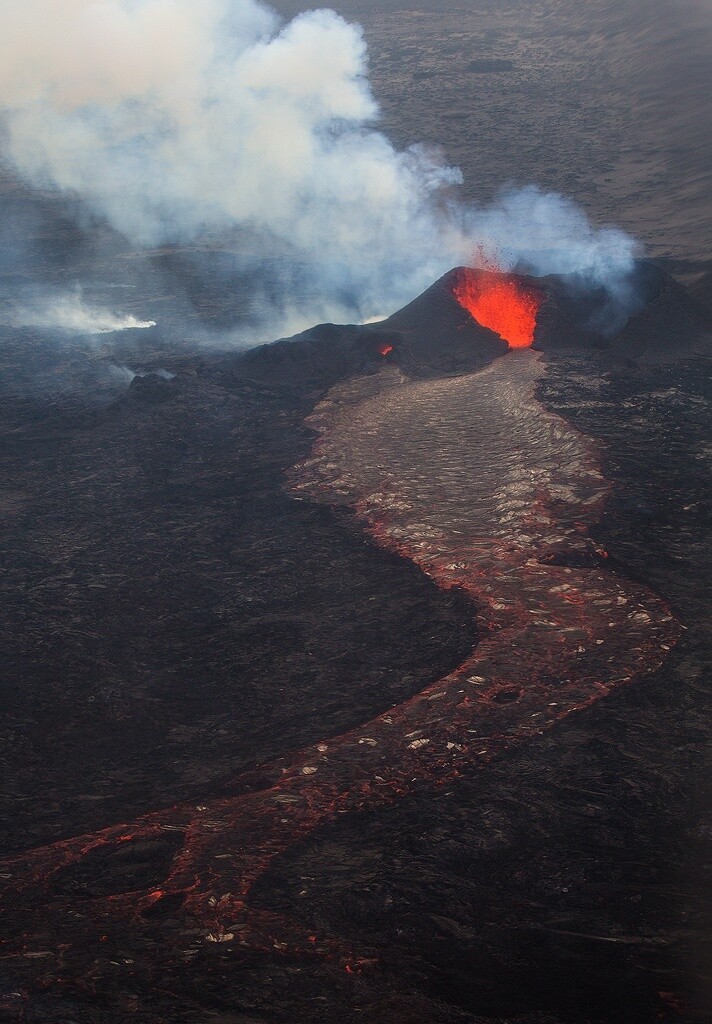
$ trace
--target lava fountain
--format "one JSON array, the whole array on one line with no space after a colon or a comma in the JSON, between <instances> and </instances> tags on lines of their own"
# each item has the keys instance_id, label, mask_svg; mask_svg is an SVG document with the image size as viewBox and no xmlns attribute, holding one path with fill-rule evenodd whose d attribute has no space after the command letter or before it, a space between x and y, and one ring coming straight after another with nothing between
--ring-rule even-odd
<instances>
[{"instance_id":1,"label":"lava fountain","mask_svg":"<svg viewBox=\"0 0 712 1024\"><path fill-rule=\"evenodd\" d=\"M521 284L515 276L488 269L484 270L467 268L460 272L453 288L453 294L461 306L482 326L495 332L513 348L526 348L532 345L541 298L537 292Z\"/></svg>"}]
</instances>

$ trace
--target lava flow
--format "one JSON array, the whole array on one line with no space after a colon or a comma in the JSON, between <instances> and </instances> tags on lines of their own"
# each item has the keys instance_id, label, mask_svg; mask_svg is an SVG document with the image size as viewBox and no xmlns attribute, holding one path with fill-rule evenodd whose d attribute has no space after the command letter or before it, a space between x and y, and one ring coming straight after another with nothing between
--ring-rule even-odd
<instances>
[{"instance_id":1,"label":"lava flow","mask_svg":"<svg viewBox=\"0 0 712 1024\"><path fill-rule=\"evenodd\" d=\"M495 332L513 348L526 348L533 344L538 311L541 303L540 296L533 290L520 283L515 276L488 269L463 269L459 274L453 288L453 294L462 307L481 325Z\"/></svg>"},{"instance_id":2,"label":"lava flow","mask_svg":"<svg viewBox=\"0 0 712 1024\"><path fill-rule=\"evenodd\" d=\"M223 797L168 808L104 830L36 849L2 865L3 907L37 914L36 937L17 955L44 956L49 928L55 927L62 950L109 930L112 921L127 920L140 931L164 902L182 930L172 933L178 945L188 932L214 942L233 942L249 948L347 956L344 947L330 937L310 935L295 922L253 906L250 892L274 859L306 835L341 814L381 807L424 785L439 785L488 762L662 663L681 628L660 599L646 587L613 573L587 531L600 516L609 491L593 443L540 405L534 394L543 367L538 354L525 350L471 375L409 382L395 365L384 363L377 377L354 378L331 389L308 421L321 434L310 458L291 473L291 493L313 500L353 507L378 544L411 559L442 588L458 588L469 597L481 642L460 666L406 701L346 733L290 753L236 779ZM163 838L168 830L178 844L161 885L85 897L84 912L76 916L74 890L62 884L63 873L105 851Z\"/></svg>"}]
</instances>

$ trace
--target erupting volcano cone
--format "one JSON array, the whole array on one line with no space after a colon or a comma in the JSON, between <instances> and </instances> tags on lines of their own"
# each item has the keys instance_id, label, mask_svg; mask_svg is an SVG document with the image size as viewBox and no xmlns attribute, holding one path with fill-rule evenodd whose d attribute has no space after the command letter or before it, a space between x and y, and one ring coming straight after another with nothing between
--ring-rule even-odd
<instances>
[{"instance_id":1,"label":"erupting volcano cone","mask_svg":"<svg viewBox=\"0 0 712 1024\"><path fill-rule=\"evenodd\" d=\"M422 787L453 783L663 664L681 629L662 599L647 587L612 570L594 536L611 488L600 464L600 445L543 405L538 393L548 365L538 351L504 359L505 341L514 349L531 346L541 304L545 300L537 339L542 349L573 343L599 355L608 351L584 327L596 305L560 280L524 278L483 269L455 269L378 326L321 324L302 335L238 355L213 357L195 383L182 385L185 405L165 421L163 453L173 451L175 426L214 406L215 388L236 388L246 416L224 442L227 454L211 479L218 488L237 456L250 464L249 432L257 429L265 483L254 516L284 487L298 501L352 511L354 520L385 551L410 560L437 586L466 598L478 643L455 667L394 704L389 693L350 727L316 737L308 716L290 731L288 749L263 757L256 766L210 788L212 776L205 768L204 801L197 805L190 786L181 801L101 828L29 850L0 863L0 909L16 932L2 953L47 986L74 976L82 988L118 983L114 949L132 941L142 954L141 975L164 979L167 967L183 972L201 943L215 947L208 971L222 971L220 949L338 958L349 973L371 959L372 950L354 950L330 934L311 934L294 918L266 909L258 888L275 859L342 815L382 809ZM698 315L675 283L650 270L650 307L688 325L690 352L699 344ZM663 331L651 345L653 314L646 308L615 337L615 356L669 351ZM264 534L320 521L322 516L290 518L277 504ZM242 757L238 720L222 746L226 765ZM327 651L334 661L361 656L361 648L341 648L339 631ZM262 544L254 549L256 587L267 579ZM271 626L283 590L255 621ZM275 650L286 661L300 652L285 638ZM338 548L328 571L336 577L349 550ZM189 451L203 453L206 435L198 433ZM318 435L309 454L304 447L307 429ZM114 470L107 477L113 516ZM297 591L301 564L287 580ZM318 527L306 537L324 545ZM193 379L193 361L186 360L186 379ZM157 424L164 403L150 414Z\"/></svg>"},{"instance_id":2,"label":"erupting volcano cone","mask_svg":"<svg viewBox=\"0 0 712 1024\"><path fill-rule=\"evenodd\" d=\"M462 307L481 325L495 332L513 348L530 347L533 342L537 315L541 301L540 297L532 290L526 288L513 276L487 270L463 269L459 273L453 289L453 294Z\"/></svg>"}]
</instances>

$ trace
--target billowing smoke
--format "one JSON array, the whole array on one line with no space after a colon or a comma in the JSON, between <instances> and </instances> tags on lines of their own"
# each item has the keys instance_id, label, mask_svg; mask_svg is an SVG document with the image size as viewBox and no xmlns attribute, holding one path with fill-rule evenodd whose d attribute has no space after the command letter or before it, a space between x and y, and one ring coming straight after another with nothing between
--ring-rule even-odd
<instances>
[{"instance_id":1,"label":"billowing smoke","mask_svg":"<svg viewBox=\"0 0 712 1024\"><path fill-rule=\"evenodd\" d=\"M45 292L26 304L12 307L6 317L8 324L18 328L33 328L46 332L55 332L71 335L96 335L128 330L156 327L156 322L151 320L143 321L130 314L120 314L88 304L83 297L81 289L76 288L70 292L58 293Z\"/></svg>"},{"instance_id":2,"label":"billowing smoke","mask_svg":"<svg viewBox=\"0 0 712 1024\"><path fill-rule=\"evenodd\" d=\"M282 27L269 9L251 0L5 0L0 8L0 93L6 158L31 184L72 195L137 245L150 246L229 240L236 268L249 271L261 260L279 258L283 288L258 292L255 311L279 307L280 316L305 323L329 316L364 318L396 309L452 266L464 261L478 241L496 250L504 267L522 264L535 271L578 274L608 288L615 301L625 300L624 282L632 266L634 244L622 231L594 229L573 203L533 189L506 194L490 209L467 208L456 198L461 172L446 165L440 153L417 146L400 153L374 125L379 114L367 80L367 53L361 30L328 10L310 11Z\"/></svg>"}]
</instances>

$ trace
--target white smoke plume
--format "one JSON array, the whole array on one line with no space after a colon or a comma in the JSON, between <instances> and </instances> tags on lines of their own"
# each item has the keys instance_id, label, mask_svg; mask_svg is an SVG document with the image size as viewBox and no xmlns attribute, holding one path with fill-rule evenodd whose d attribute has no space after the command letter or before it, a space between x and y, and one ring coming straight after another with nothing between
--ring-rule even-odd
<instances>
[{"instance_id":1,"label":"white smoke plume","mask_svg":"<svg viewBox=\"0 0 712 1024\"><path fill-rule=\"evenodd\" d=\"M156 326L156 321L142 321L131 315L120 314L85 303L80 288L67 293L51 294L46 293L27 304L18 306L10 310L6 320L11 326L19 328L33 328L52 333L57 332L70 335L94 335L111 333L119 331L150 328Z\"/></svg>"},{"instance_id":2,"label":"white smoke plume","mask_svg":"<svg viewBox=\"0 0 712 1024\"><path fill-rule=\"evenodd\" d=\"M400 153L374 126L379 115L367 78L367 54L362 31L328 10L310 11L282 27L271 10L251 0L4 0L0 8L0 109L5 132L4 157L32 184L74 195L137 245L154 246L243 233L260 254L287 253L300 270L295 279L308 281L314 309L350 310L364 317L399 307L451 266L464 262L478 241L497 248L506 266L525 260L533 270L577 273L614 290L631 270L635 243L619 230L595 230L573 203L535 189L509 194L489 210L466 207L456 199L461 173L445 164L439 153L416 146ZM301 314L310 304L296 300Z\"/></svg>"}]
</instances>

